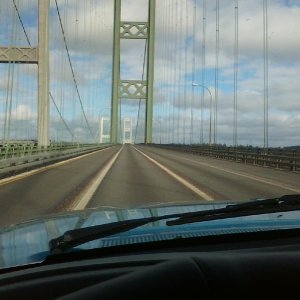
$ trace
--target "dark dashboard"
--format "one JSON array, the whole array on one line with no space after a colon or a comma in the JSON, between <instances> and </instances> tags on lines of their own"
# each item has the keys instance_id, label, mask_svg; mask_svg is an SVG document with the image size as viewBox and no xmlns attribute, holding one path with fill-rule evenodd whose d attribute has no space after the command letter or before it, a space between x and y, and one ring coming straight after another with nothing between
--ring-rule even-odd
<instances>
[{"instance_id":1,"label":"dark dashboard","mask_svg":"<svg viewBox=\"0 0 300 300\"><path fill-rule=\"evenodd\" d=\"M238 234L216 237L166 241L136 245L131 245L109 249L81 251L48 257L45 262L1 271L0 278L0 299L63 299L67 300L84 299L188 299L253 299L288 298L299 291L300 265L300 230L282 230L273 232Z\"/></svg>"}]
</instances>

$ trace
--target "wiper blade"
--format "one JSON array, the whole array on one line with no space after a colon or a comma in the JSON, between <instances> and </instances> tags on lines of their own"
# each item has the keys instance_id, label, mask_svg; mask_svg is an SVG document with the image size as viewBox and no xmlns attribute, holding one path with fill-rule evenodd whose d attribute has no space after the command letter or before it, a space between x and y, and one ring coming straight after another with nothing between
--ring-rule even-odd
<instances>
[{"instance_id":1,"label":"wiper blade","mask_svg":"<svg viewBox=\"0 0 300 300\"><path fill-rule=\"evenodd\" d=\"M216 220L239 217L256 215L260 215L269 213L273 213L293 211L300 210L300 194L296 194L294 195L286 195L281 197L268 199L250 201L248 202L228 205L224 208L187 213L174 220L167 221L166 224L169 226L177 225Z\"/></svg>"},{"instance_id":2,"label":"wiper blade","mask_svg":"<svg viewBox=\"0 0 300 300\"><path fill-rule=\"evenodd\" d=\"M51 254L57 254L62 253L77 246L91 241L127 231L147 224L161 220L170 220L166 222L166 225L170 226L215 220L262 214L271 213L300 210L300 194L295 195L288 195L277 198L261 200L257 200L248 202L228 205L224 208L207 210L194 212L172 214L160 216L155 216L139 219L128 220L98 225L90 227L76 229L65 232L62 236L49 241L49 245Z\"/></svg>"},{"instance_id":3,"label":"wiper blade","mask_svg":"<svg viewBox=\"0 0 300 300\"><path fill-rule=\"evenodd\" d=\"M120 233L125 232L138 227L145 225L145 224L165 219L174 218L181 216L183 214L173 214L175 215L155 216L146 218L129 220L122 221L105 224L98 225L89 227L76 229L65 232L62 236L56 238L49 241L49 245L51 254L57 254L62 253L72 248L85 243L91 241L109 236Z\"/></svg>"}]
</instances>

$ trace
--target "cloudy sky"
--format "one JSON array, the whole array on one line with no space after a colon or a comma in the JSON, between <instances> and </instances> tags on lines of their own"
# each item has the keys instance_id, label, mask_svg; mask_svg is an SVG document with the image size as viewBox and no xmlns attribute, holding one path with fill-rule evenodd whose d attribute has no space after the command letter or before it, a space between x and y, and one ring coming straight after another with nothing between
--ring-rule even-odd
<instances>
[{"instance_id":1,"label":"cloudy sky","mask_svg":"<svg viewBox=\"0 0 300 300\"><path fill-rule=\"evenodd\" d=\"M218 86L215 81L216 67L216 0L157 0L156 17L156 30L154 112L154 142L173 143L199 143L203 131L203 142L209 142L209 137L219 143L231 145L233 141L235 12L238 18L237 125L237 144L262 146L264 142L264 97L263 0L219 0L219 27ZM51 92L59 113L52 101L51 118L51 139L56 140L71 140L73 135L77 141L91 141L99 135L99 117L109 115L111 96L113 21L113 0L57 0L61 19L79 92L78 96L66 51L57 11L55 0L50 0L50 62ZM268 0L268 54L269 146L300 145L300 1ZM4 128L9 129L10 138L36 138L37 100L37 65L14 65L0 64L0 119L1 127L0 138L4 137ZM11 0L0 0L0 45L28 46L27 40ZM142 80L145 41L123 41L121 57L121 78ZM145 109L145 101L133 100L120 100L120 111L122 118L129 117L133 120L136 143L143 140ZM37 46L37 0L15 0L31 45ZM122 21L147 21L147 0L122 0ZM218 89L218 108L215 112L216 86ZM87 117L88 125L83 115Z\"/></svg>"}]
</instances>

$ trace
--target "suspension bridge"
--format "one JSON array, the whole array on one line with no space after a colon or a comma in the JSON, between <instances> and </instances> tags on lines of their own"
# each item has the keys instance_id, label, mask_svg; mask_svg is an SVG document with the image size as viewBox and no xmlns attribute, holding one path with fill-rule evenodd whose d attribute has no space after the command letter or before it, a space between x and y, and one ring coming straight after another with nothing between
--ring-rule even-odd
<instances>
[{"instance_id":1,"label":"suspension bridge","mask_svg":"<svg viewBox=\"0 0 300 300\"><path fill-rule=\"evenodd\" d=\"M103 205L122 206L186 201L245 200L251 198L275 196L279 194L299 193L300 144L299 71L299 4L288 4L284 1L192 0L86 0L6 0L0 2L0 124L0 198L4 214L1 222L5 224L48 213Z\"/></svg>"}]
</instances>

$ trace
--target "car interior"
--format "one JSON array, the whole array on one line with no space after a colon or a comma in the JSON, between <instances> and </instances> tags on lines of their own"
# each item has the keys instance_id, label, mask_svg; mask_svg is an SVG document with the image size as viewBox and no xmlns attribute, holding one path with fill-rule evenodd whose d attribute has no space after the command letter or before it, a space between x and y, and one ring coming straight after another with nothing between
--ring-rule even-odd
<instances>
[{"instance_id":1,"label":"car interior","mask_svg":"<svg viewBox=\"0 0 300 300\"><path fill-rule=\"evenodd\" d=\"M299 291L300 265L300 230L296 229L233 234L186 239L177 239L152 243L126 245L117 247L70 252L51 256L41 263L0 270L0 299L62 299L66 300L85 299L158 299L162 298L191 299L249 299L289 297Z\"/></svg>"}]
</instances>

